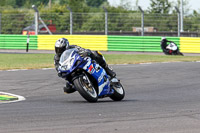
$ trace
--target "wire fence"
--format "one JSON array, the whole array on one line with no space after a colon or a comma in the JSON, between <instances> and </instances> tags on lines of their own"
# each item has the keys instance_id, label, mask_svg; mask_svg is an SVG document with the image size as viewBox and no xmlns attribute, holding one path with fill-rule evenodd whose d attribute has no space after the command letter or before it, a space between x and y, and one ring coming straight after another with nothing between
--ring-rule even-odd
<instances>
[{"instance_id":1,"label":"wire fence","mask_svg":"<svg viewBox=\"0 0 200 133\"><path fill-rule=\"evenodd\" d=\"M102 35L107 34L114 35L112 34L119 35L136 35L140 36L143 28L144 28L144 35L150 35L155 36L159 35L178 36L178 31L179 25L178 20L178 16L176 13L172 14L150 14L144 13L144 17L143 21L141 13L81 13L72 13L71 18L69 12L65 13L40 13L39 15L44 22L52 33L52 34L100 34ZM13 14L5 13L0 15L0 34L23 34L28 33L26 31L32 32L34 35L35 27L35 18L34 13L19 14ZM184 18L184 32L181 33L181 36L199 36L200 30L200 16L189 16ZM38 30L38 34L49 34L42 23L39 20ZM70 28L73 31L70 33ZM141 26L143 22L143 27ZM70 22L72 23L70 26Z\"/></svg>"}]
</instances>

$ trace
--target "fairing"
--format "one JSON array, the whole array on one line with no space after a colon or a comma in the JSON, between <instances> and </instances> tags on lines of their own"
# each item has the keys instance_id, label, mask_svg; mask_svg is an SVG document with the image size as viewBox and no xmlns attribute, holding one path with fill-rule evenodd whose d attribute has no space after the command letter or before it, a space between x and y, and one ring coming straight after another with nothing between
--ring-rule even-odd
<instances>
[{"instance_id":1,"label":"fairing","mask_svg":"<svg viewBox=\"0 0 200 133\"><path fill-rule=\"evenodd\" d=\"M78 54L78 50L75 48L71 49L69 49L63 52L60 59L60 65L58 70L63 73L66 73L66 76L72 73L72 72L77 70L77 68L82 69L88 73L88 74L92 75L93 78L97 81L99 90L97 91L99 92L98 95L100 97L105 95L109 95L113 93L114 91L110 89L110 82L108 76L103 68L98 64L92 61L90 57L87 57L83 58Z\"/></svg>"}]
</instances>

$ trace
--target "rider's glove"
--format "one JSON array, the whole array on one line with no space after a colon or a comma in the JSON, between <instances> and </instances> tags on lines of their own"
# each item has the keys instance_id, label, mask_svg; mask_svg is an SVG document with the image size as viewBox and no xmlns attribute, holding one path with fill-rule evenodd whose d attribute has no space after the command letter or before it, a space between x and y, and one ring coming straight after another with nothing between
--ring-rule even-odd
<instances>
[{"instance_id":1,"label":"rider's glove","mask_svg":"<svg viewBox=\"0 0 200 133\"><path fill-rule=\"evenodd\" d=\"M80 51L79 54L82 58L83 57L89 56L91 53L91 51L87 49L88 50Z\"/></svg>"},{"instance_id":2,"label":"rider's glove","mask_svg":"<svg viewBox=\"0 0 200 133\"><path fill-rule=\"evenodd\" d=\"M86 57L87 55L87 53L83 52L84 53L80 52L79 55L82 57Z\"/></svg>"}]
</instances>

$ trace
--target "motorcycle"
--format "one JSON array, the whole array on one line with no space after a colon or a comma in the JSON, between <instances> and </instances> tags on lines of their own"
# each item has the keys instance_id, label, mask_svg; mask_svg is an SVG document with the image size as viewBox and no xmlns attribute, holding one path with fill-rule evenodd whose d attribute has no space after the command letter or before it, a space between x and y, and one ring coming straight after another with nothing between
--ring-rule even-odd
<instances>
[{"instance_id":1,"label":"motorcycle","mask_svg":"<svg viewBox=\"0 0 200 133\"><path fill-rule=\"evenodd\" d=\"M116 101L120 101L124 98L125 94L124 88L120 82L121 81L116 78L111 78L106 72L97 62L93 60L89 57L81 57L78 52L79 51L75 48L71 49L69 49L63 52L60 59L59 64L60 64L58 69L62 74L62 78L64 78L69 81L80 94L83 98L89 102L97 102L98 98L110 97L112 100Z\"/></svg>"},{"instance_id":2,"label":"motorcycle","mask_svg":"<svg viewBox=\"0 0 200 133\"><path fill-rule=\"evenodd\" d=\"M172 42L165 48L170 50L169 51L167 54L170 55L182 55L183 57L183 53L181 53L177 45L173 42Z\"/></svg>"}]
</instances>

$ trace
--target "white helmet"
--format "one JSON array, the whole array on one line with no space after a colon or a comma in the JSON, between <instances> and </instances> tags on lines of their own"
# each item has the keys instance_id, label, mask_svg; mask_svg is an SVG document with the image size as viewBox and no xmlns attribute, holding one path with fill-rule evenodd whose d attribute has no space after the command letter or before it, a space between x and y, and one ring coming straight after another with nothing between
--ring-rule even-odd
<instances>
[{"instance_id":1,"label":"white helmet","mask_svg":"<svg viewBox=\"0 0 200 133\"><path fill-rule=\"evenodd\" d=\"M166 40L166 39L167 38L163 37L162 36L161 41Z\"/></svg>"}]
</instances>

